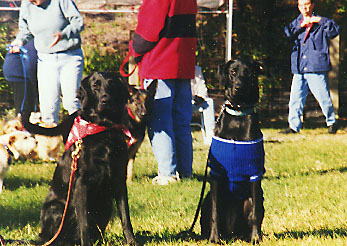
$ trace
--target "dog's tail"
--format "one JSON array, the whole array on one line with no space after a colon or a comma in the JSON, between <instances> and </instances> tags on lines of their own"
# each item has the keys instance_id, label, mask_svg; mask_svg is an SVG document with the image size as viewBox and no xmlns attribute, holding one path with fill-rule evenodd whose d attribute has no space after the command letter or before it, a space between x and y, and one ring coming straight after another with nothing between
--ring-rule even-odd
<instances>
[{"instance_id":1,"label":"dog's tail","mask_svg":"<svg viewBox=\"0 0 347 246\"><path fill-rule=\"evenodd\" d=\"M189 230L189 232L192 232L193 230L199 215L203 200L207 181L207 174L208 166L208 162L207 160L204 176L202 188L198 205L193 222Z\"/></svg>"},{"instance_id":2,"label":"dog's tail","mask_svg":"<svg viewBox=\"0 0 347 246\"><path fill-rule=\"evenodd\" d=\"M67 138L67 137L75 119L79 113L77 110L76 112L70 115L59 124L57 126L50 128L43 127L36 124L32 124L29 120L29 118L30 114L23 114L22 119L22 123L25 129L31 133L33 134L37 134L47 136L63 136L64 143L66 142Z\"/></svg>"}]
</instances>

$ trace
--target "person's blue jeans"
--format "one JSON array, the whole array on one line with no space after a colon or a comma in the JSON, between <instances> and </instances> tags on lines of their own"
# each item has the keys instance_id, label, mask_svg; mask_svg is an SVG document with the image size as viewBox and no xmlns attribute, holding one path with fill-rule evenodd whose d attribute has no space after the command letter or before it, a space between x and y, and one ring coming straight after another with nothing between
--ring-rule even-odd
<instances>
[{"instance_id":1,"label":"person's blue jeans","mask_svg":"<svg viewBox=\"0 0 347 246\"><path fill-rule=\"evenodd\" d=\"M190 125L192 117L192 97L191 93L190 80L170 79L166 80L158 80L158 85L148 126L148 133L151 143L153 152L158 164L158 176L176 176L177 171L181 177L188 177L192 175L192 169L193 153L191 129ZM145 89L150 84L151 80L144 80Z\"/></svg>"},{"instance_id":2,"label":"person's blue jeans","mask_svg":"<svg viewBox=\"0 0 347 246\"><path fill-rule=\"evenodd\" d=\"M327 78L327 73L306 73L304 74L294 74L293 77L291 88L289 106L289 113L288 120L290 128L298 132L302 125L301 118L303 111L307 95L310 90L318 102L326 119L327 126L333 125L336 121L335 114L328 87Z\"/></svg>"},{"instance_id":3,"label":"person's blue jeans","mask_svg":"<svg viewBox=\"0 0 347 246\"><path fill-rule=\"evenodd\" d=\"M83 54L81 49L76 49L58 53L48 54L38 52L38 84L40 108L42 121L49 123L59 123L60 100L61 93L62 95L63 107L71 114L80 109L80 103L77 97L77 93L83 74Z\"/></svg>"}]
</instances>

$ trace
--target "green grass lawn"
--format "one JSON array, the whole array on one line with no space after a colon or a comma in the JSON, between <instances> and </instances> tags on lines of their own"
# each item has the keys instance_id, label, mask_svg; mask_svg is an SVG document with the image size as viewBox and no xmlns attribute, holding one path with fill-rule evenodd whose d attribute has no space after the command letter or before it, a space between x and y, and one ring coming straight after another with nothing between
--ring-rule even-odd
<instances>
[{"instance_id":1,"label":"green grass lawn","mask_svg":"<svg viewBox=\"0 0 347 246\"><path fill-rule=\"evenodd\" d=\"M277 129L263 129L265 141L266 160L265 164L267 171L263 181L265 214L262 229L264 236L262 245L347 245L347 139L346 132L341 130L335 135L327 135L325 127L315 129L304 129L299 135L280 135ZM202 142L202 138L200 132L193 132L194 142L194 175L192 179L186 180L167 186L155 186L151 184L151 179L156 175L157 167L147 138L139 152L134 167L135 176L134 181L128 184L130 211L131 220L137 240L147 245L210 245L207 241L200 238L200 226L198 222L193 234L181 233L189 228L193 220L201 189L208 148ZM55 167L55 163L37 163L21 161L12 166L5 180L5 190L0 196L0 235L7 239L24 239L33 240L37 239L40 226L39 217L41 205L49 188L49 184ZM120 245L123 239L122 230L118 216L114 216L106 231L104 237L105 245ZM229 245L249 245L243 241L223 242Z\"/></svg>"}]
</instances>

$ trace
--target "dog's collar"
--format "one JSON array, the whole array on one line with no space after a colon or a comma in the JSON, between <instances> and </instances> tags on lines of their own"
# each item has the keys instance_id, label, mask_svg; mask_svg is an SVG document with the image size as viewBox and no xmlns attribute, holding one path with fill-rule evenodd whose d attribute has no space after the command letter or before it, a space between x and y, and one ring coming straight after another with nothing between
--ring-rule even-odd
<instances>
[{"instance_id":1,"label":"dog's collar","mask_svg":"<svg viewBox=\"0 0 347 246\"><path fill-rule=\"evenodd\" d=\"M14 156L14 154L9 148L6 144L3 144L3 146L6 150L10 156Z\"/></svg>"},{"instance_id":2,"label":"dog's collar","mask_svg":"<svg viewBox=\"0 0 347 246\"><path fill-rule=\"evenodd\" d=\"M133 113L128 105L126 106L127 110L127 111L130 117L134 120L136 120L136 119Z\"/></svg>"},{"instance_id":3,"label":"dog's collar","mask_svg":"<svg viewBox=\"0 0 347 246\"><path fill-rule=\"evenodd\" d=\"M229 114L235 116L241 116L255 114L257 111L257 105L244 106L236 105L236 106L231 104L228 100L226 100L222 107L222 111L224 110Z\"/></svg>"},{"instance_id":4,"label":"dog's collar","mask_svg":"<svg viewBox=\"0 0 347 246\"><path fill-rule=\"evenodd\" d=\"M250 115L256 113L256 106L252 107L253 108L248 108L236 109L230 108L226 106L225 109L226 112L231 115L235 116L239 116Z\"/></svg>"},{"instance_id":5,"label":"dog's collar","mask_svg":"<svg viewBox=\"0 0 347 246\"><path fill-rule=\"evenodd\" d=\"M74 123L70 131L67 141L65 145L65 150L69 149L72 144L79 140L81 140L87 136L90 135L96 134L100 132L104 131L108 128L104 126L100 126L96 124L89 122L86 121L81 118L81 116L77 116L74 121ZM122 130L125 135L129 138L128 145L129 146L133 144L135 140L134 139L131 133L125 126L121 125L114 125L110 128L117 128Z\"/></svg>"}]
</instances>

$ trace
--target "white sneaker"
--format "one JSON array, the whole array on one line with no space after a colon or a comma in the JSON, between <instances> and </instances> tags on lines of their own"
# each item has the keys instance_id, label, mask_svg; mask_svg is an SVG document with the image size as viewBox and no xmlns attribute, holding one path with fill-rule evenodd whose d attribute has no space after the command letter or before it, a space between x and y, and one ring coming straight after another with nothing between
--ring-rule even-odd
<instances>
[{"instance_id":1,"label":"white sneaker","mask_svg":"<svg viewBox=\"0 0 347 246\"><path fill-rule=\"evenodd\" d=\"M155 185L167 185L171 183L179 182L180 180L178 176L159 176L159 175L154 178L153 177L152 184Z\"/></svg>"}]
</instances>

